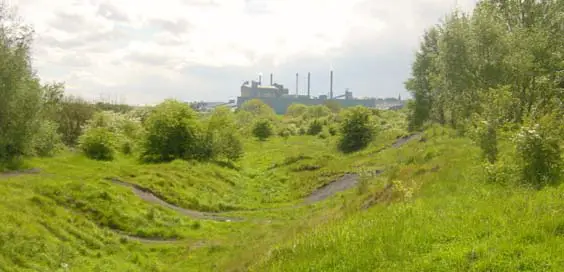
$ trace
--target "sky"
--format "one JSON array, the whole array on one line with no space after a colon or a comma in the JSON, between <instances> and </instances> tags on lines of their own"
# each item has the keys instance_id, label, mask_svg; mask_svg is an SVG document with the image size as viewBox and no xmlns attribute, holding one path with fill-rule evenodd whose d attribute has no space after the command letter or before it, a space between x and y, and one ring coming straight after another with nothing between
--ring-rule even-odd
<instances>
[{"instance_id":1,"label":"sky","mask_svg":"<svg viewBox=\"0 0 564 272\"><path fill-rule=\"evenodd\" d=\"M129 104L155 104L169 97L186 101L224 101L237 98L243 81L258 80L258 74L263 74L263 83L269 83L269 75L273 72L274 81L288 87L291 93L296 93L296 73L298 73L298 93L307 93L307 72L311 73L311 95L329 94L330 70L334 70L334 94L342 94L347 87L358 97L407 97L403 82L409 77L410 67L424 29L435 24L456 7L469 12L477 0L240 0L168 0L152 1L130 0L4 0L17 9L17 13L24 22L33 26L36 34L32 50L34 67L44 82L64 82L68 93L90 99L110 99Z\"/></svg>"}]
</instances>

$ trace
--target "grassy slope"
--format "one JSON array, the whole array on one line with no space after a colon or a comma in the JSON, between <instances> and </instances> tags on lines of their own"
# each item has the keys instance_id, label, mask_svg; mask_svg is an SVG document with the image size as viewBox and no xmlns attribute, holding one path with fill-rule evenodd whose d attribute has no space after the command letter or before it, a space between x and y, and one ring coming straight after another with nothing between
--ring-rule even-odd
<instances>
[{"instance_id":1,"label":"grassy slope","mask_svg":"<svg viewBox=\"0 0 564 272\"><path fill-rule=\"evenodd\" d=\"M199 164L178 161L159 165L141 165L126 157L110 163L92 161L70 152L50 159L33 159L27 163L53 175L0 178L0 216L5 223L0 225L0 271L56 271L65 263L71 271L243 271L262 257L253 269L260 271L365 271L370 270L397 271L510 270L557 270L563 266L556 252L561 250L564 221L562 217L564 187L548 188L538 192L484 183L477 150L467 139L457 139L444 130L428 131L425 143L413 141L398 149L386 149L402 131L401 115L387 111L382 118L390 120L371 147L361 152L342 156L333 150L335 138L324 139L308 136L290 138L287 142L279 138L260 143L250 140L246 144L247 154L235 169L211 163ZM188 208L219 211L252 219L273 219L271 223L241 222L225 223L191 219L164 208L142 201L128 189L103 180L113 176L147 187L169 202ZM293 209L255 211L260 208L283 207L297 202L311 191L345 172L361 173L361 186L311 206ZM360 212L359 207L392 180L407 189L391 191L385 203ZM140 243L125 238L115 230L132 235L156 238L176 238L181 240L172 244ZM208 246L196 248L198 241L208 241ZM380 176L372 175L375 169L386 171ZM277 249L271 250L273 244L281 244Z\"/></svg>"},{"instance_id":2,"label":"grassy slope","mask_svg":"<svg viewBox=\"0 0 564 272\"><path fill-rule=\"evenodd\" d=\"M387 161L396 161L398 165L388 179L400 181L409 188L414 188L413 197L390 205L383 203L362 212L352 215L342 222L317 227L303 235L298 235L293 239L270 251L254 269L258 271L564 271L564 265L564 203L564 186L547 188L538 191L486 183L480 164L479 151L467 139L455 139L446 130L427 131L429 141L425 143L412 143L397 151L385 155ZM440 166L436 173L421 170L435 167ZM399 198L407 194L396 191Z\"/></svg>"},{"instance_id":3,"label":"grassy slope","mask_svg":"<svg viewBox=\"0 0 564 272\"><path fill-rule=\"evenodd\" d=\"M159 165L141 165L128 158L120 158L113 162L95 162L77 154L65 153L54 158L29 160L26 164L42 169L42 175L26 175L11 177L0 177L0 216L5 223L0 226L0 271L56 271L66 264L70 271L186 271L235 270L245 267L255 260L258 253L266 251L273 243L280 242L329 218L338 218L342 213L339 208L342 198L335 198L313 206L294 209L251 211L258 208L285 206L298 202L313 189L351 169L347 165L354 161L354 157L338 155L332 147L335 138L323 139L310 136L298 136L285 140L277 138L261 143L251 140L246 143L247 154L235 169L211 163L201 164L178 161ZM142 201L130 190L103 179L116 176L149 188L164 199L183 207L211 211L226 211L252 219L273 219L272 223L240 222L226 223L191 219L159 206ZM390 144L400 132L393 130L382 133L371 150ZM170 244L137 242L126 238L123 234L154 239L181 239ZM203 239L210 245L200 248L189 249ZM309 157L295 161L301 155ZM311 164L320 169L310 170Z\"/></svg>"}]
</instances>

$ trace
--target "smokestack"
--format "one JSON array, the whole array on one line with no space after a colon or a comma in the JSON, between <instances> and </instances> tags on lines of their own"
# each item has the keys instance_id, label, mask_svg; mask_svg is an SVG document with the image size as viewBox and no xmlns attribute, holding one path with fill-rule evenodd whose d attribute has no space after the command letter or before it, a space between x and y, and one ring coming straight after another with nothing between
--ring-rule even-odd
<instances>
[{"instance_id":1,"label":"smokestack","mask_svg":"<svg viewBox=\"0 0 564 272\"><path fill-rule=\"evenodd\" d=\"M270 86L273 86L273 73L270 73Z\"/></svg>"},{"instance_id":2,"label":"smokestack","mask_svg":"<svg viewBox=\"0 0 564 272\"><path fill-rule=\"evenodd\" d=\"M298 89L299 85L298 84L299 80L299 76L297 72L296 75L296 96L298 96Z\"/></svg>"},{"instance_id":3,"label":"smokestack","mask_svg":"<svg viewBox=\"0 0 564 272\"><path fill-rule=\"evenodd\" d=\"M259 85L262 85L262 74L259 74L259 81L258 79Z\"/></svg>"},{"instance_id":4,"label":"smokestack","mask_svg":"<svg viewBox=\"0 0 564 272\"><path fill-rule=\"evenodd\" d=\"M310 97L310 82L311 76L310 72L308 72L307 85L307 95L309 99Z\"/></svg>"},{"instance_id":5,"label":"smokestack","mask_svg":"<svg viewBox=\"0 0 564 272\"><path fill-rule=\"evenodd\" d=\"M333 70L331 70L330 75L330 99L334 98L333 97Z\"/></svg>"}]
</instances>

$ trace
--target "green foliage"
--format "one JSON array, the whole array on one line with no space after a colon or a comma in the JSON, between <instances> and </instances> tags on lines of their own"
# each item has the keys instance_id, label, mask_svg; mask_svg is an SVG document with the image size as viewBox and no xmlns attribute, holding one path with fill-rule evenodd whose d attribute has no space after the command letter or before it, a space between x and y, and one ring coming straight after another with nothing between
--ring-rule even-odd
<instances>
[{"instance_id":1,"label":"green foliage","mask_svg":"<svg viewBox=\"0 0 564 272\"><path fill-rule=\"evenodd\" d=\"M243 146L241 138L237 130L234 114L226 107L219 107L214 109L211 117L208 123L208 132L211 136L213 153L212 157L218 156L233 161L238 160L243 154Z\"/></svg>"},{"instance_id":2,"label":"green foliage","mask_svg":"<svg viewBox=\"0 0 564 272\"><path fill-rule=\"evenodd\" d=\"M137 150L139 145L140 145L139 140L143 135L143 129L139 120L134 117L133 116L112 111L104 111L100 112L96 112L91 119L89 119L84 127L85 132L92 128L105 128L112 132L115 138L115 143L119 151L127 155L132 154Z\"/></svg>"},{"instance_id":3,"label":"green foliage","mask_svg":"<svg viewBox=\"0 0 564 272\"><path fill-rule=\"evenodd\" d=\"M242 104L239 111L243 111L248 112L254 117L268 118L272 118L275 114L274 110L268 105L263 102L262 100L258 99L251 99Z\"/></svg>"},{"instance_id":4,"label":"green foliage","mask_svg":"<svg viewBox=\"0 0 564 272\"><path fill-rule=\"evenodd\" d=\"M301 104L293 103L288 107L285 115L288 117L293 118L297 118L303 116L308 110L308 106Z\"/></svg>"},{"instance_id":5,"label":"green foliage","mask_svg":"<svg viewBox=\"0 0 564 272\"><path fill-rule=\"evenodd\" d=\"M26 26L19 24L15 15L8 10L8 6L0 3L0 120L0 163L6 163L29 152L34 135L37 132L42 100L42 88L29 60L31 59L30 50L33 30Z\"/></svg>"},{"instance_id":6,"label":"green foliage","mask_svg":"<svg viewBox=\"0 0 564 272\"><path fill-rule=\"evenodd\" d=\"M553 116L546 116L538 122L532 122L522 128L515 138L518 158L521 163L521 171L523 181L537 188L558 182L560 177L563 164L561 154L560 141L559 136L561 136L559 128L555 126L557 119ZM563 117L559 116L558 120Z\"/></svg>"},{"instance_id":7,"label":"green foliage","mask_svg":"<svg viewBox=\"0 0 564 272\"><path fill-rule=\"evenodd\" d=\"M323 103L324 107L325 106L333 113L338 113L341 111L342 107L340 103L338 101L334 100L328 100Z\"/></svg>"},{"instance_id":8,"label":"green foliage","mask_svg":"<svg viewBox=\"0 0 564 272\"><path fill-rule=\"evenodd\" d=\"M196 120L196 114L187 104L174 100L166 100L155 107L145 122L145 128L146 132L143 139L141 157L146 161L158 162L161 161L171 161L175 159L184 159L197 158L201 156L208 156L205 151L205 146L200 145L205 138L199 125Z\"/></svg>"},{"instance_id":9,"label":"green foliage","mask_svg":"<svg viewBox=\"0 0 564 272\"><path fill-rule=\"evenodd\" d=\"M331 115L331 111L327 106L323 105L312 105L307 108L307 111L305 117L312 119L326 117Z\"/></svg>"},{"instance_id":10,"label":"green foliage","mask_svg":"<svg viewBox=\"0 0 564 272\"><path fill-rule=\"evenodd\" d=\"M339 143L339 149L345 153L357 151L366 147L373 139L374 135L374 131L371 125L371 115L370 111L363 107L354 107L346 111L344 119L341 124L341 137Z\"/></svg>"},{"instance_id":11,"label":"green foliage","mask_svg":"<svg viewBox=\"0 0 564 272\"><path fill-rule=\"evenodd\" d=\"M93 116L96 110L93 105L81 98L72 96L65 96L62 100L59 112L56 116L56 121L58 124L59 132L62 136L62 140L66 145L73 146L77 143L78 138L83 132L83 128L86 124Z\"/></svg>"},{"instance_id":12,"label":"green foliage","mask_svg":"<svg viewBox=\"0 0 564 272\"><path fill-rule=\"evenodd\" d=\"M49 157L55 155L57 151L61 149L63 145L61 136L58 132L58 125L51 121L46 120L40 123L37 133L34 135L32 143L33 149L33 154L44 157Z\"/></svg>"},{"instance_id":13,"label":"green foliage","mask_svg":"<svg viewBox=\"0 0 564 272\"><path fill-rule=\"evenodd\" d=\"M323 128L323 123L318 119L313 119L315 120L311 121L308 127L307 134L310 135L317 135L322 132Z\"/></svg>"},{"instance_id":14,"label":"green foliage","mask_svg":"<svg viewBox=\"0 0 564 272\"><path fill-rule=\"evenodd\" d=\"M253 127L253 135L261 141L263 141L272 136L273 132L273 127L271 121L270 121L266 119L264 119L256 121Z\"/></svg>"},{"instance_id":15,"label":"green foliage","mask_svg":"<svg viewBox=\"0 0 564 272\"><path fill-rule=\"evenodd\" d=\"M477 127L474 132L475 134L476 140L482 151L483 157L490 163L494 163L497 159L498 153L497 140L498 136L497 135L496 126L490 122L483 120L477 124Z\"/></svg>"},{"instance_id":16,"label":"green foliage","mask_svg":"<svg viewBox=\"0 0 564 272\"><path fill-rule=\"evenodd\" d=\"M328 131L331 136L333 136L337 135L338 131L338 129L335 125L331 125L328 127Z\"/></svg>"},{"instance_id":17,"label":"green foliage","mask_svg":"<svg viewBox=\"0 0 564 272\"><path fill-rule=\"evenodd\" d=\"M116 150L116 139L114 133L109 129L105 127L93 127L86 130L84 134L80 136L78 141L79 145L78 146L81 151L89 158L96 160L113 160L115 156Z\"/></svg>"}]
</instances>

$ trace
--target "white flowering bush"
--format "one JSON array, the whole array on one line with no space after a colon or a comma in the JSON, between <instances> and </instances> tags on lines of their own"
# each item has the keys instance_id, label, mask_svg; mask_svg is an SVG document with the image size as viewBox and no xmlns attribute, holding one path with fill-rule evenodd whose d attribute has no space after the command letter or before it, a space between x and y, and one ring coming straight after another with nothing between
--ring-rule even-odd
<instances>
[{"instance_id":1,"label":"white flowering bush","mask_svg":"<svg viewBox=\"0 0 564 272\"><path fill-rule=\"evenodd\" d=\"M548 184L552 184L558 181L561 173L562 163L558 130L554 130L554 126L556 120L546 117L535 123L523 126L519 133L515 137L517 156L520 163L521 173L523 181L538 188Z\"/></svg>"},{"instance_id":2,"label":"white flowering bush","mask_svg":"<svg viewBox=\"0 0 564 272\"><path fill-rule=\"evenodd\" d=\"M140 118L135 115L118 113L110 111L104 111L95 113L92 119L87 122L83 129L84 134L89 134L90 130L103 128L105 132L111 134L112 143L111 145L124 154L132 154L137 147L139 140L142 137L143 131ZM100 138L91 138L92 142L95 139L108 139L105 137ZM98 131L94 134L98 135L101 131Z\"/></svg>"}]
</instances>

